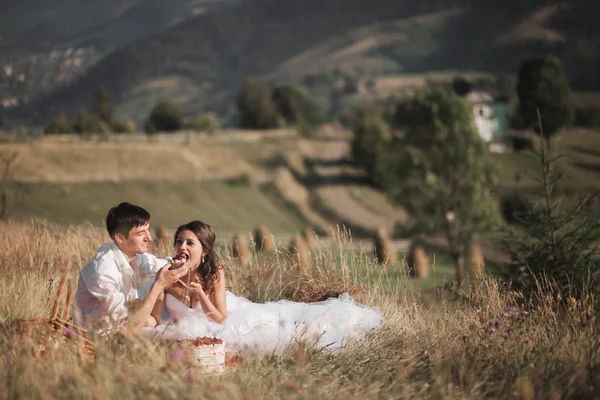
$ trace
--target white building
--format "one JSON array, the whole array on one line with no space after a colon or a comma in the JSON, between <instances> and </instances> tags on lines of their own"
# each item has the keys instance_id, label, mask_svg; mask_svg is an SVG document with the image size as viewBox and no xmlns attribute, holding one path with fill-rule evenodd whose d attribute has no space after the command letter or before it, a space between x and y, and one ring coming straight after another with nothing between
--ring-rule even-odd
<instances>
[{"instance_id":1,"label":"white building","mask_svg":"<svg viewBox=\"0 0 600 400\"><path fill-rule=\"evenodd\" d=\"M495 152L504 152L509 150L511 141L510 127L508 115L508 104L503 101L495 100L489 93L480 91L471 91L465 98L473 105L474 121L477 129L482 139L489 144L490 151Z\"/></svg>"}]
</instances>

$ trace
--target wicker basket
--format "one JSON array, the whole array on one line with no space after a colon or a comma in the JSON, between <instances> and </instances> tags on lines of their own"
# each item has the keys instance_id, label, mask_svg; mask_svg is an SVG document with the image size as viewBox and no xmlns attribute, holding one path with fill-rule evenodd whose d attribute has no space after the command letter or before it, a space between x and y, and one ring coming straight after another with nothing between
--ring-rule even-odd
<instances>
[{"instance_id":1,"label":"wicker basket","mask_svg":"<svg viewBox=\"0 0 600 400\"><path fill-rule=\"evenodd\" d=\"M41 330L43 336L47 338L51 335L57 335L64 340L83 345L84 353L92 360L95 354L94 342L87 338L88 330L73 323L69 322L71 307L73 299L73 286L70 278L64 276L61 280L58 288L52 312L50 318L18 319L12 321L12 324L18 334L24 334L33 332L35 330ZM67 289L65 304L62 316L58 316L65 286Z\"/></svg>"}]
</instances>

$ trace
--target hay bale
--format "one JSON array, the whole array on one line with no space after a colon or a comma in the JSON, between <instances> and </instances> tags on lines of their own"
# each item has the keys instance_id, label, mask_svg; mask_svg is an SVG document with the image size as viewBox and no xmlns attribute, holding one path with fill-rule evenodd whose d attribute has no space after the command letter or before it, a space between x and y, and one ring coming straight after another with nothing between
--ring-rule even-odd
<instances>
[{"instance_id":1,"label":"hay bale","mask_svg":"<svg viewBox=\"0 0 600 400\"><path fill-rule=\"evenodd\" d=\"M270 229L264 225L259 225L255 231L254 238L257 253L258 252L269 253L275 251L275 246Z\"/></svg>"},{"instance_id":2,"label":"hay bale","mask_svg":"<svg viewBox=\"0 0 600 400\"><path fill-rule=\"evenodd\" d=\"M417 278L427 278L429 275L429 258L423 247L418 245L416 245L411 247L409 255L407 262L408 264L410 276Z\"/></svg>"},{"instance_id":3,"label":"hay bale","mask_svg":"<svg viewBox=\"0 0 600 400\"><path fill-rule=\"evenodd\" d=\"M309 248L309 249L313 250L317 247L318 243L317 241L317 237L315 233L312 229L308 228L305 228L303 232L303 237L305 241Z\"/></svg>"},{"instance_id":4,"label":"hay bale","mask_svg":"<svg viewBox=\"0 0 600 400\"><path fill-rule=\"evenodd\" d=\"M396 264L398 260L397 257L397 253L393 250L392 243L386 232L385 228L379 227L376 232L374 239L375 251L378 263L380 264L389 265Z\"/></svg>"},{"instance_id":5,"label":"hay bale","mask_svg":"<svg viewBox=\"0 0 600 400\"><path fill-rule=\"evenodd\" d=\"M481 249L479 245L475 244L475 245L470 246L467 250L464 262L465 266L465 274L468 279L473 279L478 280L483 278L485 272L484 267L484 260L482 254Z\"/></svg>"},{"instance_id":6,"label":"hay bale","mask_svg":"<svg viewBox=\"0 0 600 400\"><path fill-rule=\"evenodd\" d=\"M249 244L245 236L238 232L234 237L232 245L232 256L240 261L244 265L249 264L250 258L250 249Z\"/></svg>"},{"instance_id":7,"label":"hay bale","mask_svg":"<svg viewBox=\"0 0 600 400\"><path fill-rule=\"evenodd\" d=\"M301 235L296 234L292 239L289 246L289 251L291 255L295 265L299 267L301 271L306 272L310 269L310 251L309 247L307 243Z\"/></svg>"},{"instance_id":8,"label":"hay bale","mask_svg":"<svg viewBox=\"0 0 600 400\"><path fill-rule=\"evenodd\" d=\"M163 225L159 225L156 230L155 233L155 237L157 241L161 244L166 245L168 245L170 241L170 236L165 226Z\"/></svg>"}]
</instances>

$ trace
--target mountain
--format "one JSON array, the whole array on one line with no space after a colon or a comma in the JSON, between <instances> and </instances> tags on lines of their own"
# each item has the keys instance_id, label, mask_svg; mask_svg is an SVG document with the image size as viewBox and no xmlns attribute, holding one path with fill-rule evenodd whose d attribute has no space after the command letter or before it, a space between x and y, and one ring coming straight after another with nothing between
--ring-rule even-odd
<instances>
[{"instance_id":1,"label":"mountain","mask_svg":"<svg viewBox=\"0 0 600 400\"><path fill-rule=\"evenodd\" d=\"M159 32L170 26L195 15L238 2L235 0L140 0L10 0L0 3L0 54L61 50L68 47L93 47L100 51L121 46L153 33Z\"/></svg>"},{"instance_id":2,"label":"mountain","mask_svg":"<svg viewBox=\"0 0 600 400\"><path fill-rule=\"evenodd\" d=\"M225 117L231 117L233 101L244 76L250 75L269 81L296 80L307 74L332 74L344 69L365 75L419 73L435 70L473 70L515 73L524 58L547 52L561 56L571 79L589 75L598 53L594 51L600 33L590 17L593 5L583 0L574 0L567 6L552 0L492 0L485 2L474 0L424 0L417 2L406 0L255 0L190 18L164 31L148 36L115 50L73 84L18 110L21 116L30 116L35 112L48 119L60 110L71 112L80 106L87 106L100 82L111 92L119 113L141 121L158 100L167 97L180 104L187 115L203 110L215 110ZM580 51L582 43L588 43L587 53ZM591 22L582 25L582 16Z\"/></svg>"}]
</instances>

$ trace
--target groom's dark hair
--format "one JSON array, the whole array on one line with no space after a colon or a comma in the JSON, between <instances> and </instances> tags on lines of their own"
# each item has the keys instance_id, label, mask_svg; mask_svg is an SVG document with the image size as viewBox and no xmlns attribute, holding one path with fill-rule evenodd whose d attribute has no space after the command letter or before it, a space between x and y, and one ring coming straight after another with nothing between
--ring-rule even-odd
<instances>
[{"instance_id":1,"label":"groom's dark hair","mask_svg":"<svg viewBox=\"0 0 600 400\"><path fill-rule=\"evenodd\" d=\"M110 209L106 218L106 227L111 238L114 238L115 233L120 233L127 237L129 232L132 228L147 224L150 220L150 213L141 207L127 202L123 202L118 205Z\"/></svg>"}]
</instances>

